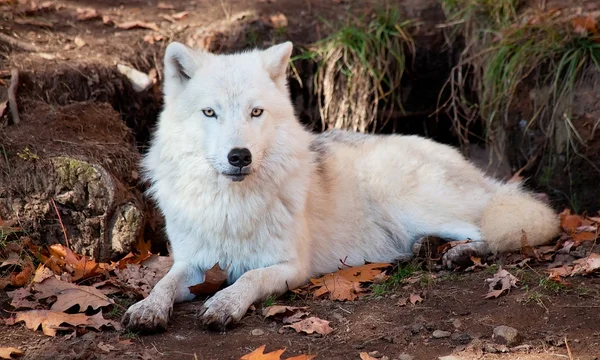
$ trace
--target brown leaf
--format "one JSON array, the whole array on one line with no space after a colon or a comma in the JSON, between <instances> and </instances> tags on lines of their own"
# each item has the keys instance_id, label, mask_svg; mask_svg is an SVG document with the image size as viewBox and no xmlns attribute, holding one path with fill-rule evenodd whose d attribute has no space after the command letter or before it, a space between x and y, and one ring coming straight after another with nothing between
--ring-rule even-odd
<instances>
[{"instance_id":1,"label":"brown leaf","mask_svg":"<svg viewBox=\"0 0 600 360\"><path fill-rule=\"evenodd\" d=\"M489 298L493 297L496 298L501 295L505 291L510 291L511 288L516 287L516 285L519 280L507 271L500 267L496 273L495 273L493 278L486 279L486 282L489 283L489 292L485 296L485 298ZM496 289L499 285L500 289Z\"/></svg>"},{"instance_id":2,"label":"brown leaf","mask_svg":"<svg viewBox=\"0 0 600 360\"><path fill-rule=\"evenodd\" d=\"M86 256L81 256L76 254L68 248L60 244L56 244L49 247L50 257L43 260L44 265L48 267L58 275L60 275L63 270L71 275L71 281L77 281L102 274L107 275L109 271L113 270L114 266L104 263L98 263L94 260Z\"/></svg>"},{"instance_id":3,"label":"brown leaf","mask_svg":"<svg viewBox=\"0 0 600 360\"><path fill-rule=\"evenodd\" d=\"M542 263L543 259L540 253L534 248L529 244L526 232L523 230L520 231L522 232L521 239L521 258L524 259L529 258L533 258L537 261Z\"/></svg>"},{"instance_id":4,"label":"brown leaf","mask_svg":"<svg viewBox=\"0 0 600 360\"><path fill-rule=\"evenodd\" d=\"M80 326L90 327L98 330L102 327L107 326L111 326L117 330L121 329L118 323L109 320L103 319L101 312L93 316L88 316L84 314L70 314L49 310L30 310L32 311L18 312L13 323L24 321L27 328L36 331L41 325L43 333L48 336L56 336L57 330ZM67 324L71 327L62 327L61 324Z\"/></svg>"},{"instance_id":5,"label":"brown leaf","mask_svg":"<svg viewBox=\"0 0 600 360\"><path fill-rule=\"evenodd\" d=\"M7 296L11 299L10 305L16 309L16 310L21 309L31 309L35 308L40 304L36 301L28 299L34 296L28 288L21 288L13 291L7 292Z\"/></svg>"},{"instance_id":6,"label":"brown leaf","mask_svg":"<svg viewBox=\"0 0 600 360\"><path fill-rule=\"evenodd\" d=\"M575 260L573 270L570 276L581 274L590 274L600 269L600 254L592 253L587 257Z\"/></svg>"},{"instance_id":7,"label":"brown leaf","mask_svg":"<svg viewBox=\"0 0 600 360\"><path fill-rule=\"evenodd\" d=\"M470 243L473 241L471 240L462 240L460 241L453 241L447 242L437 248L437 252L440 254L444 254L446 252L450 249L458 245Z\"/></svg>"},{"instance_id":8,"label":"brown leaf","mask_svg":"<svg viewBox=\"0 0 600 360\"><path fill-rule=\"evenodd\" d=\"M397 303L398 306L402 307L407 305L408 301L408 299L404 297L401 298L400 297Z\"/></svg>"},{"instance_id":9,"label":"brown leaf","mask_svg":"<svg viewBox=\"0 0 600 360\"><path fill-rule=\"evenodd\" d=\"M20 357L24 355L24 352L20 350L17 348L12 347L8 347L6 348L0 348L0 359L11 359L14 357Z\"/></svg>"},{"instance_id":10,"label":"brown leaf","mask_svg":"<svg viewBox=\"0 0 600 360\"><path fill-rule=\"evenodd\" d=\"M288 20L286 16L282 13L276 13L278 14L270 15L269 19L274 28L278 29L287 27L288 23Z\"/></svg>"},{"instance_id":11,"label":"brown leaf","mask_svg":"<svg viewBox=\"0 0 600 360\"><path fill-rule=\"evenodd\" d=\"M571 22L575 32L585 36L589 34L593 34L597 32L596 19L591 15L586 16L579 16L572 19Z\"/></svg>"},{"instance_id":12,"label":"brown leaf","mask_svg":"<svg viewBox=\"0 0 600 360\"><path fill-rule=\"evenodd\" d=\"M569 232L569 233L573 232L584 223L583 218L578 215L573 215L569 209L565 209L560 215L560 224L564 231Z\"/></svg>"},{"instance_id":13,"label":"brown leaf","mask_svg":"<svg viewBox=\"0 0 600 360\"><path fill-rule=\"evenodd\" d=\"M76 10L77 16L77 20L79 20L83 21L92 19L100 17L100 15L97 11L96 9L90 8L77 8Z\"/></svg>"},{"instance_id":14,"label":"brown leaf","mask_svg":"<svg viewBox=\"0 0 600 360\"><path fill-rule=\"evenodd\" d=\"M282 317L289 316L299 311L308 309L308 307L297 307L277 305L273 305L275 306L270 306L262 309L262 313L265 318L272 317L278 315Z\"/></svg>"},{"instance_id":15,"label":"brown leaf","mask_svg":"<svg viewBox=\"0 0 600 360\"><path fill-rule=\"evenodd\" d=\"M286 348L273 351L265 354L264 352L266 345L262 345L250 353L245 355L240 358L240 360L281 360L281 355L285 352ZM299 355L299 356L291 357L286 360L309 360L313 359L316 355Z\"/></svg>"},{"instance_id":16,"label":"brown leaf","mask_svg":"<svg viewBox=\"0 0 600 360\"><path fill-rule=\"evenodd\" d=\"M157 5L157 8L160 9L166 10L175 9L175 8L172 4L163 2L159 2Z\"/></svg>"},{"instance_id":17,"label":"brown leaf","mask_svg":"<svg viewBox=\"0 0 600 360\"><path fill-rule=\"evenodd\" d=\"M371 356L366 352L361 352L359 355L361 360L379 360L376 358Z\"/></svg>"},{"instance_id":18,"label":"brown leaf","mask_svg":"<svg viewBox=\"0 0 600 360\"><path fill-rule=\"evenodd\" d=\"M116 25L118 28L127 30L137 28L141 28L153 30L159 32L160 32L160 28L154 23L150 22L145 22L137 20L133 20L135 21L130 21L122 23Z\"/></svg>"},{"instance_id":19,"label":"brown leaf","mask_svg":"<svg viewBox=\"0 0 600 360\"><path fill-rule=\"evenodd\" d=\"M598 236L597 232L583 231L572 236L572 239L577 247L580 244L585 241L592 241L596 240Z\"/></svg>"},{"instance_id":20,"label":"brown leaf","mask_svg":"<svg viewBox=\"0 0 600 360\"><path fill-rule=\"evenodd\" d=\"M409 300L411 304L416 305L416 303L419 303L423 301L423 300L420 295L416 294L412 294L409 296Z\"/></svg>"},{"instance_id":21,"label":"brown leaf","mask_svg":"<svg viewBox=\"0 0 600 360\"><path fill-rule=\"evenodd\" d=\"M380 275L391 265L386 263L374 263L360 266L347 268L333 273L327 274L320 278L316 279L311 278L312 288L315 297L319 297L329 293L329 299L342 301L349 300L353 300L357 298L359 293L366 291L360 287L360 283L371 282L376 280L381 281L387 277Z\"/></svg>"},{"instance_id":22,"label":"brown leaf","mask_svg":"<svg viewBox=\"0 0 600 360\"><path fill-rule=\"evenodd\" d=\"M81 286L74 284L65 282L55 278L51 277L38 284L33 285L36 292L35 297L37 300L52 297L56 297L56 301L51 305L51 310L58 311L65 311L76 305L79 305L79 312L84 312L89 308L95 310L101 307L112 305L115 303L99 290L90 286Z\"/></svg>"},{"instance_id":23,"label":"brown leaf","mask_svg":"<svg viewBox=\"0 0 600 360\"><path fill-rule=\"evenodd\" d=\"M22 266L21 270L11 273L8 277L4 278L0 278L0 289L4 289L6 286L10 285L16 287L22 287L28 284L33 274L33 265L30 260L28 263Z\"/></svg>"},{"instance_id":24,"label":"brown leaf","mask_svg":"<svg viewBox=\"0 0 600 360\"><path fill-rule=\"evenodd\" d=\"M46 279L47 279L55 275L53 271L43 265L44 264L39 264L38 267L35 272L34 275L32 282L35 283L40 283Z\"/></svg>"},{"instance_id":25,"label":"brown leaf","mask_svg":"<svg viewBox=\"0 0 600 360\"><path fill-rule=\"evenodd\" d=\"M334 330L329 326L329 321L323 320L319 318L315 317L312 317L302 320L291 325L285 325L284 327L294 328L298 332L304 332L308 334L311 334L315 332L319 334L325 335L330 333Z\"/></svg>"},{"instance_id":26,"label":"brown leaf","mask_svg":"<svg viewBox=\"0 0 600 360\"><path fill-rule=\"evenodd\" d=\"M302 320L302 318L309 315L309 312L297 312L290 316L288 316L283 318L282 321L285 324L292 324Z\"/></svg>"},{"instance_id":27,"label":"brown leaf","mask_svg":"<svg viewBox=\"0 0 600 360\"><path fill-rule=\"evenodd\" d=\"M1 101L0 104L0 118L4 115L7 109L7 107L8 101Z\"/></svg>"},{"instance_id":28,"label":"brown leaf","mask_svg":"<svg viewBox=\"0 0 600 360\"><path fill-rule=\"evenodd\" d=\"M9 251L8 257L0 264L0 268L10 266L12 265L21 266L25 264L24 260L20 257L18 253L16 252L11 251L10 253Z\"/></svg>"},{"instance_id":29,"label":"brown leaf","mask_svg":"<svg viewBox=\"0 0 600 360\"><path fill-rule=\"evenodd\" d=\"M180 12L170 15L171 17L172 18L176 20L181 20L188 16L189 14L189 12L187 11L183 11L181 12Z\"/></svg>"},{"instance_id":30,"label":"brown leaf","mask_svg":"<svg viewBox=\"0 0 600 360\"><path fill-rule=\"evenodd\" d=\"M203 283L195 285L189 287L190 292L196 295L200 295L213 294L217 292L220 288L222 284L226 281L228 276L227 274L228 266L224 271L220 266L218 261L212 268L206 271L204 281Z\"/></svg>"}]
</instances>

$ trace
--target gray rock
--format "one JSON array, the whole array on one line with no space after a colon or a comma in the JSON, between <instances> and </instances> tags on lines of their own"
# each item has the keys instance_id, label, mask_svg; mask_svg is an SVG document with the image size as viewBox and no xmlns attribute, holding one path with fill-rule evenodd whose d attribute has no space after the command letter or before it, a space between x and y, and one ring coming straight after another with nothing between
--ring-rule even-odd
<instances>
[{"instance_id":1,"label":"gray rock","mask_svg":"<svg viewBox=\"0 0 600 360\"><path fill-rule=\"evenodd\" d=\"M472 339L472 337L468 334L467 333L455 332L456 333L452 333L451 337L452 341L453 341L460 344L468 344Z\"/></svg>"},{"instance_id":2,"label":"gray rock","mask_svg":"<svg viewBox=\"0 0 600 360\"><path fill-rule=\"evenodd\" d=\"M413 360L414 358L414 357L408 354L404 353L403 353L399 355L398 360Z\"/></svg>"},{"instance_id":3,"label":"gray rock","mask_svg":"<svg viewBox=\"0 0 600 360\"><path fill-rule=\"evenodd\" d=\"M492 337L495 342L502 345L513 346L518 345L520 338L519 334L517 329L510 327L502 325L494 328Z\"/></svg>"},{"instance_id":4,"label":"gray rock","mask_svg":"<svg viewBox=\"0 0 600 360\"><path fill-rule=\"evenodd\" d=\"M435 330L432 335L435 339L447 338L451 336L451 332L447 331L439 330Z\"/></svg>"},{"instance_id":5,"label":"gray rock","mask_svg":"<svg viewBox=\"0 0 600 360\"><path fill-rule=\"evenodd\" d=\"M265 332L261 329L254 329L251 331L251 335L256 336L261 336L265 334Z\"/></svg>"},{"instance_id":6,"label":"gray rock","mask_svg":"<svg viewBox=\"0 0 600 360\"><path fill-rule=\"evenodd\" d=\"M372 351L367 354L370 356L376 358L380 358L382 355L378 352L380 351Z\"/></svg>"}]
</instances>

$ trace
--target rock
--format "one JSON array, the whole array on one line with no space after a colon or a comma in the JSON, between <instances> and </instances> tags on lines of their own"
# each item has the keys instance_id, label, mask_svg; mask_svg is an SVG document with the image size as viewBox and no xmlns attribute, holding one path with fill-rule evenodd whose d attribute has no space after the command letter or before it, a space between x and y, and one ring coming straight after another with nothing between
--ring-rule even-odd
<instances>
[{"instance_id":1,"label":"rock","mask_svg":"<svg viewBox=\"0 0 600 360\"><path fill-rule=\"evenodd\" d=\"M383 356L382 355L381 360L389 360L391 359L387 356Z\"/></svg>"},{"instance_id":2,"label":"rock","mask_svg":"<svg viewBox=\"0 0 600 360\"><path fill-rule=\"evenodd\" d=\"M498 344L510 346L514 346L518 344L520 339L519 338L519 334L517 330L511 327L506 326L502 325L503 326L498 326L493 329L493 334L492 339Z\"/></svg>"},{"instance_id":3,"label":"rock","mask_svg":"<svg viewBox=\"0 0 600 360\"><path fill-rule=\"evenodd\" d=\"M372 351L367 354L370 356L376 358L380 358L382 355L378 352L380 351Z\"/></svg>"},{"instance_id":4,"label":"rock","mask_svg":"<svg viewBox=\"0 0 600 360\"><path fill-rule=\"evenodd\" d=\"M404 353L403 353L399 355L397 359L400 360L413 360L414 358L414 357L408 354Z\"/></svg>"},{"instance_id":5,"label":"rock","mask_svg":"<svg viewBox=\"0 0 600 360\"><path fill-rule=\"evenodd\" d=\"M251 335L256 336L261 336L265 334L265 332L261 329L260 329L256 328L258 329L254 329L251 331Z\"/></svg>"},{"instance_id":6,"label":"rock","mask_svg":"<svg viewBox=\"0 0 600 360\"><path fill-rule=\"evenodd\" d=\"M461 344L467 344L471 341L472 337L468 334L466 333L454 332L456 333L452 333L451 338L452 341Z\"/></svg>"},{"instance_id":7,"label":"rock","mask_svg":"<svg viewBox=\"0 0 600 360\"><path fill-rule=\"evenodd\" d=\"M410 331L411 331L412 334L415 335L419 333L423 327L423 325L419 323L415 323L417 324L413 324Z\"/></svg>"},{"instance_id":8,"label":"rock","mask_svg":"<svg viewBox=\"0 0 600 360\"><path fill-rule=\"evenodd\" d=\"M438 357L438 360L464 360L460 358L452 355L448 355L450 356L446 356Z\"/></svg>"},{"instance_id":9,"label":"rock","mask_svg":"<svg viewBox=\"0 0 600 360\"><path fill-rule=\"evenodd\" d=\"M435 330L432 335L435 339L447 338L451 336L451 332L447 331L439 330Z\"/></svg>"},{"instance_id":10,"label":"rock","mask_svg":"<svg viewBox=\"0 0 600 360\"><path fill-rule=\"evenodd\" d=\"M63 106L52 106L45 103L33 102L23 104L28 111L24 112L22 125L0 129L0 136L8 158L0 162L0 219L15 219L18 213L20 224L35 242L48 244L65 243L63 225L73 251L105 261L127 254L143 233L149 219L154 217L146 215L145 209L149 208L137 188L139 177L136 172L140 156L133 144L133 136L116 111L107 103L79 103Z\"/></svg>"},{"instance_id":11,"label":"rock","mask_svg":"<svg viewBox=\"0 0 600 360\"><path fill-rule=\"evenodd\" d=\"M459 319L455 319L452 323L452 325L453 325L455 329L459 329L462 325L462 323Z\"/></svg>"}]
</instances>

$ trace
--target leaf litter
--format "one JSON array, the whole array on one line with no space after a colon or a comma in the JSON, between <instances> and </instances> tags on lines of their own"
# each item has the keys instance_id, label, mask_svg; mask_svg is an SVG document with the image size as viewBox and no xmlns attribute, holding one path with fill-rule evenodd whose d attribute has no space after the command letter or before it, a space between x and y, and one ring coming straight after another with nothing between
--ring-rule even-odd
<instances>
[{"instance_id":1,"label":"leaf litter","mask_svg":"<svg viewBox=\"0 0 600 360\"><path fill-rule=\"evenodd\" d=\"M253 351L252 352L242 356L239 360L282 360L281 356L286 350L285 348L273 351L268 353L264 353L266 346L267 345L263 345ZM286 358L285 360L310 360L315 358L315 355L300 355L292 357Z\"/></svg>"}]
</instances>

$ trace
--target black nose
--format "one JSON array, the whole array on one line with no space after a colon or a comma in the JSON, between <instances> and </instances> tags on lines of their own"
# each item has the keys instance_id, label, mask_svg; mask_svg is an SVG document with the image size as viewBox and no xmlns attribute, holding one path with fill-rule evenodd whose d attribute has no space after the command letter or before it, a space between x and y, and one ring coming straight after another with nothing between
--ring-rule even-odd
<instances>
[{"instance_id":1,"label":"black nose","mask_svg":"<svg viewBox=\"0 0 600 360\"><path fill-rule=\"evenodd\" d=\"M248 166L252 161L252 155L250 151L246 148L235 148L230 151L228 155L228 159L229 163L233 166L240 167Z\"/></svg>"}]
</instances>

